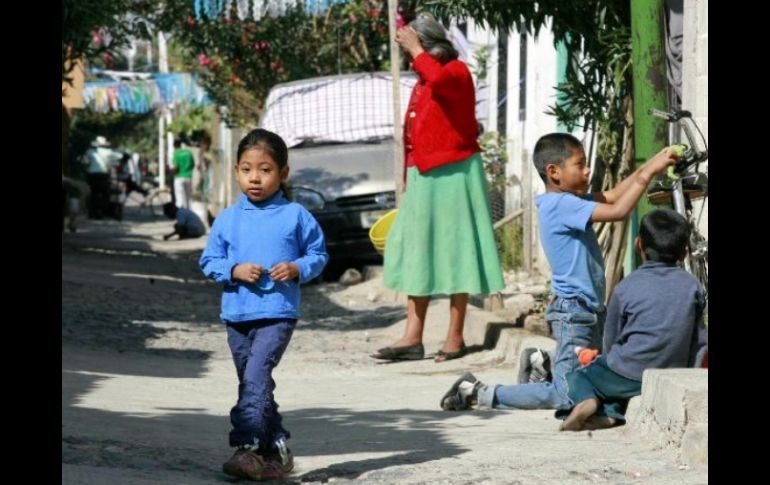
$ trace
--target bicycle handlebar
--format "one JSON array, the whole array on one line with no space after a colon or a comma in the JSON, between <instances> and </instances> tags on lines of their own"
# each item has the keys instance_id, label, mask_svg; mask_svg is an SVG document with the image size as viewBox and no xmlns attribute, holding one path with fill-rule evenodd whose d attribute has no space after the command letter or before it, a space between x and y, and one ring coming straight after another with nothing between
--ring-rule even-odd
<instances>
[{"instance_id":1,"label":"bicycle handlebar","mask_svg":"<svg viewBox=\"0 0 770 485\"><path fill-rule=\"evenodd\" d=\"M692 118L691 112L684 110L679 110L672 112L668 112L652 108L648 110L648 114L660 118L667 120L669 122L676 122L683 118Z\"/></svg>"},{"instance_id":2,"label":"bicycle handlebar","mask_svg":"<svg viewBox=\"0 0 770 485\"><path fill-rule=\"evenodd\" d=\"M668 112L652 108L647 111L652 116L663 119L670 123L679 123L682 127L689 144L688 149L679 161L675 164L674 168L675 172L680 173L684 172L688 167L704 161L708 159L708 150L707 146L703 152L696 149L696 141L688 123L680 122L685 118L697 128L693 121L691 112L684 110L677 110L672 112Z\"/></svg>"}]
</instances>

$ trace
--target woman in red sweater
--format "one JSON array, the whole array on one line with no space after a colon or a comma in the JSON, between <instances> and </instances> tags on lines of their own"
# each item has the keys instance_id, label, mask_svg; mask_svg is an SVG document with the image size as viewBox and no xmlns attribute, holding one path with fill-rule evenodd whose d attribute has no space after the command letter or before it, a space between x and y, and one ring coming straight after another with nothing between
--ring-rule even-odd
<instances>
[{"instance_id":1,"label":"woman in red sweater","mask_svg":"<svg viewBox=\"0 0 770 485\"><path fill-rule=\"evenodd\" d=\"M499 292L504 286L493 230L488 197L488 186L477 141L478 125L475 115L475 91L471 74L446 36L444 28L432 18L422 15L397 32L396 40L413 60L413 67L420 79L413 91L405 121L405 154L407 189L401 203L399 214L388 236L385 253L384 284L390 288L408 295L408 318L404 336L392 345L379 350L371 357L390 360L419 360L425 358L422 337L428 304L433 295L450 295L450 321L446 340L434 358L438 362L465 356L463 329L469 294Z\"/></svg>"}]
</instances>

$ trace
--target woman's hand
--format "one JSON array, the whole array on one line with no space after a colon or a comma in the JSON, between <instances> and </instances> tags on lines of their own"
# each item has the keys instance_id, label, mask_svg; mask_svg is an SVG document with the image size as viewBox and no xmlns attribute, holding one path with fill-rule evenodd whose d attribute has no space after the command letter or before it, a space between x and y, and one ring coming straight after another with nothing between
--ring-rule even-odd
<instances>
[{"instance_id":1,"label":"woman's hand","mask_svg":"<svg viewBox=\"0 0 770 485\"><path fill-rule=\"evenodd\" d=\"M416 31L409 26L405 26L398 30L395 35L395 40L413 59L415 58L424 51Z\"/></svg>"}]
</instances>

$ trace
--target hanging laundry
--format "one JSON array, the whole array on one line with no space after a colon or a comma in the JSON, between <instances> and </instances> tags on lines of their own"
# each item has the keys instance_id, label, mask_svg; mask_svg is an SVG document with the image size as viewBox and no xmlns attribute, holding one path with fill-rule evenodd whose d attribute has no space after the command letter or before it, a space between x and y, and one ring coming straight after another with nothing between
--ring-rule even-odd
<instances>
[{"instance_id":1,"label":"hanging laundry","mask_svg":"<svg viewBox=\"0 0 770 485\"><path fill-rule=\"evenodd\" d=\"M242 20L248 19L249 13L249 0L237 0L237 7L238 17Z\"/></svg>"},{"instance_id":2,"label":"hanging laundry","mask_svg":"<svg viewBox=\"0 0 770 485\"><path fill-rule=\"evenodd\" d=\"M184 102L194 105L204 105L212 103L206 92L189 73L171 73L169 74L157 74L152 78L144 80L122 81L97 81L87 82L84 89L84 100L87 108L100 113L105 113L111 111L120 111L130 113L146 113L167 104Z\"/></svg>"}]
</instances>

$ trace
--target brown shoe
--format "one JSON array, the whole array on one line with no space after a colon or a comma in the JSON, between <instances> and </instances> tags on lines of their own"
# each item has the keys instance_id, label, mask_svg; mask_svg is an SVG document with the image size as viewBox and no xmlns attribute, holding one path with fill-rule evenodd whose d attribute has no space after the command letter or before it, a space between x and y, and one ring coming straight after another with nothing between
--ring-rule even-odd
<instances>
[{"instance_id":1,"label":"brown shoe","mask_svg":"<svg viewBox=\"0 0 770 485\"><path fill-rule=\"evenodd\" d=\"M294 468L294 463L293 454L289 448L285 448L286 452L284 457L279 451L272 452L264 455L264 459L280 469L283 474L286 475L290 474Z\"/></svg>"},{"instance_id":2,"label":"brown shoe","mask_svg":"<svg viewBox=\"0 0 770 485\"><path fill-rule=\"evenodd\" d=\"M280 467L274 462L265 460L263 457L251 450L243 449L238 449L228 461L223 464L223 472L231 476L248 479L256 481L269 480L277 480L283 478L283 473Z\"/></svg>"}]
</instances>

